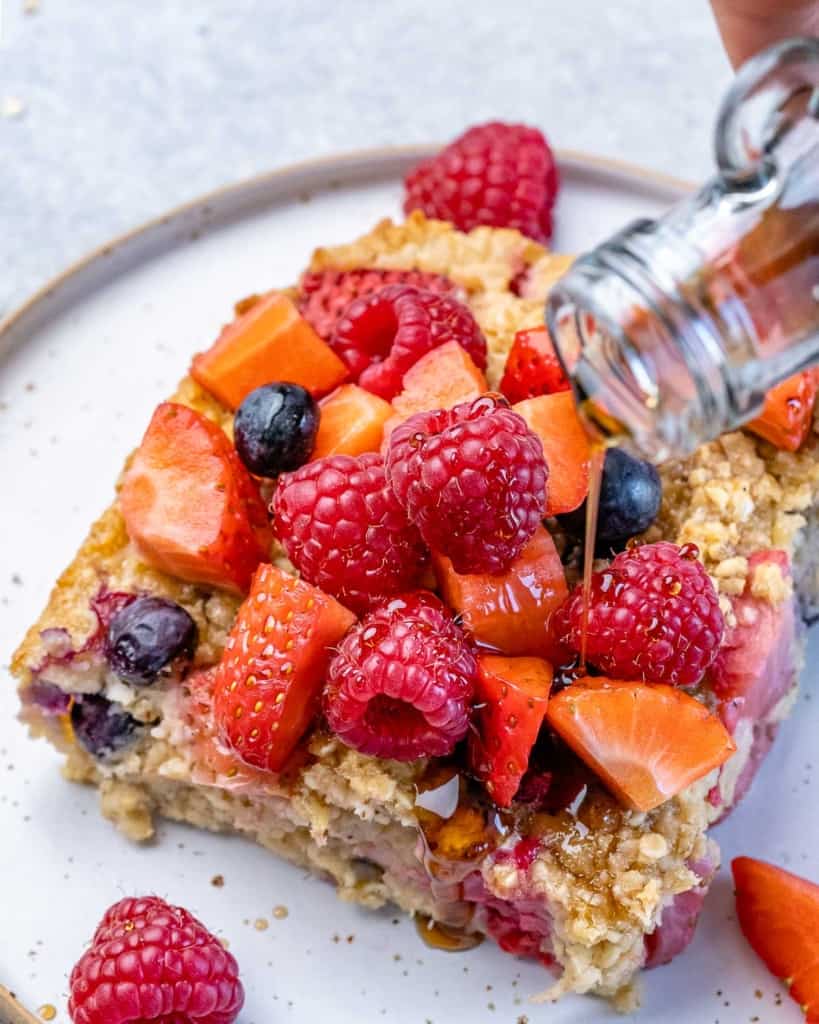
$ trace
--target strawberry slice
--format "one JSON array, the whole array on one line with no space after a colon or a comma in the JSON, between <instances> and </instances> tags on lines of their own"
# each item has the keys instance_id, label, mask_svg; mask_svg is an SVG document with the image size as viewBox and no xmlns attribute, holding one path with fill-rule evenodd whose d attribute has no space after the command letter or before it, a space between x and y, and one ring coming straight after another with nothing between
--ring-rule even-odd
<instances>
[{"instance_id":1,"label":"strawberry slice","mask_svg":"<svg viewBox=\"0 0 819 1024\"><path fill-rule=\"evenodd\" d=\"M553 698L547 711L547 721L554 730L596 773L608 788L629 808L645 812L657 807L724 762L735 752L736 746L722 722L701 703L683 691L668 685L618 681L602 677L586 677L571 685Z\"/></svg>"},{"instance_id":2,"label":"strawberry slice","mask_svg":"<svg viewBox=\"0 0 819 1024\"><path fill-rule=\"evenodd\" d=\"M570 653L556 643L549 628L550 615L566 600L568 591L563 566L551 536L541 524L509 570L501 575L457 574L447 556L433 554L433 565L441 595L450 608L458 614L464 628L479 645L510 655L531 655L562 663Z\"/></svg>"},{"instance_id":3,"label":"strawberry slice","mask_svg":"<svg viewBox=\"0 0 819 1024\"><path fill-rule=\"evenodd\" d=\"M806 370L785 380L768 392L762 412L758 417L747 424L747 428L767 440L778 448L793 452L797 451L806 440L813 422L813 412L819 383L816 370Z\"/></svg>"},{"instance_id":4,"label":"strawberry slice","mask_svg":"<svg viewBox=\"0 0 819 1024\"><path fill-rule=\"evenodd\" d=\"M235 409L252 390L274 380L300 384L316 396L328 393L347 377L347 369L339 358L299 313L293 302L284 294L272 292L243 306L245 311L223 329L218 339L208 350L195 356L190 371L194 379L226 406Z\"/></svg>"},{"instance_id":5,"label":"strawberry slice","mask_svg":"<svg viewBox=\"0 0 819 1024\"><path fill-rule=\"evenodd\" d=\"M498 806L509 807L528 767L529 757L546 713L553 676L552 666L546 661L538 658L513 658L482 654L478 660L478 679L475 692L474 732L469 736L469 764L475 775L484 781L487 791Z\"/></svg>"},{"instance_id":6,"label":"strawberry slice","mask_svg":"<svg viewBox=\"0 0 819 1024\"><path fill-rule=\"evenodd\" d=\"M379 450L384 432L384 425L394 412L392 406L383 399L354 384L345 384L320 402L320 419L312 459L335 455L346 455L355 456Z\"/></svg>"},{"instance_id":7,"label":"strawberry slice","mask_svg":"<svg viewBox=\"0 0 819 1024\"><path fill-rule=\"evenodd\" d=\"M322 685L331 651L355 620L355 615L324 592L268 563L257 570L248 597L241 606L214 678L214 717L220 736L243 762L256 768L275 773L281 770L317 712Z\"/></svg>"},{"instance_id":8,"label":"strawberry slice","mask_svg":"<svg viewBox=\"0 0 819 1024\"><path fill-rule=\"evenodd\" d=\"M772 973L786 984L792 997L800 1004L809 1024L819 1024L819 886L771 864L748 857L737 857L731 863L736 892L736 906L740 927L750 945Z\"/></svg>"},{"instance_id":9,"label":"strawberry slice","mask_svg":"<svg viewBox=\"0 0 819 1024\"><path fill-rule=\"evenodd\" d=\"M557 356L547 328L543 326L517 331L507 359L500 389L512 404L538 396L570 390L570 385Z\"/></svg>"},{"instance_id":10,"label":"strawberry slice","mask_svg":"<svg viewBox=\"0 0 819 1024\"><path fill-rule=\"evenodd\" d=\"M577 413L573 393L568 390L519 402L513 407L526 421L532 431L540 438L549 470L545 515L552 516L572 511L581 505L588 494L590 450L588 435Z\"/></svg>"},{"instance_id":11,"label":"strawberry slice","mask_svg":"<svg viewBox=\"0 0 819 1024\"><path fill-rule=\"evenodd\" d=\"M256 486L222 429L197 411L176 403L164 403L157 408L139 448L135 453L123 481L119 501L128 534L145 559L161 571L187 581L245 592L258 563L268 559L272 537L266 509Z\"/></svg>"},{"instance_id":12,"label":"strawberry slice","mask_svg":"<svg viewBox=\"0 0 819 1024\"><path fill-rule=\"evenodd\" d=\"M384 437L388 438L392 429L416 413L438 409L449 409L462 402L469 401L488 391L488 386L485 376L462 346L456 341L449 341L421 357L404 375L402 391L391 401L396 414L385 426Z\"/></svg>"}]
</instances>

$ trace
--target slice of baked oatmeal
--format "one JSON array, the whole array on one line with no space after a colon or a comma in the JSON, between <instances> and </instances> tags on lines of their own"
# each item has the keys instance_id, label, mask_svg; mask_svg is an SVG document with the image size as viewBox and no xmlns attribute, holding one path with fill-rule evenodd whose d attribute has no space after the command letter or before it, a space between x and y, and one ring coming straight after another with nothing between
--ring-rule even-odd
<instances>
[{"instance_id":1,"label":"slice of baked oatmeal","mask_svg":"<svg viewBox=\"0 0 819 1024\"><path fill-rule=\"evenodd\" d=\"M285 572L294 571L280 545L271 539L252 499L242 543L219 549L220 586L198 564L183 580L157 566L178 565L178 552L135 544L117 501L99 519L14 657L24 720L66 754L66 777L99 786L102 812L135 841L148 839L158 814L210 829L244 833L276 853L334 881L341 897L375 908L389 901L424 920L464 932L490 935L507 952L540 957L558 976L548 996L570 991L599 993L629 1004L637 970L667 961L686 946L720 855L707 827L730 811L747 788L793 700L801 658L800 598L807 609L817 603L819 581L807 552L819 482L817 443L813 435L797 453L784 452L747 433L733 433L699 450L687 463L663 468L661 512L644 539L696 545L718 596L726 628L717 658L691 692L726 725L738 748L730 759L658 805L642 810L627 807L607 790L585 764L544 730L544 771L529 770L512 806L499 808L465 768L462 750L453 756L397 761L370 756L345 745L309 707L307 732L280 770L271 772L230 746L213 707L221 698L216 672L256 563L266 559ZM366 270L425 272L424 285L466 304L487 341L487 384L497 388L516 332L542 325L545 294L569 263L511 230L480 227L466 234L415 212L402 224L386 221L351 245L316 251L310 269L314 274ZM136 598L159 597L191 618L155 626L172 655L156 673L146 663L122 672L112 654L112 626ZM242 395L201 384L223 365L232 336L227 328L204 368L182 382L168 409L192 408L216 427L217 437L195 420L209 459L233 436L233 411ZM384 409L370 404L356 414L381 431L388 415L402 419L418 408L405 393ZM574 546L553 517L547 523L573 583L579 570ZM337 368L307 327L302 333L331 389ZM292 352L280 350L281 362L262 368L266 380L293 378ZM476 388L481 368L470 367L465 384L455 374L445 384ZM307 310L306 291L292 288L283 295ZM193 491L181 514L195 518L200 512ZM255 356L243 364L245 384L260 368ZM282 318L273 299L260 315Z\"/></svg>"}]
</instances>

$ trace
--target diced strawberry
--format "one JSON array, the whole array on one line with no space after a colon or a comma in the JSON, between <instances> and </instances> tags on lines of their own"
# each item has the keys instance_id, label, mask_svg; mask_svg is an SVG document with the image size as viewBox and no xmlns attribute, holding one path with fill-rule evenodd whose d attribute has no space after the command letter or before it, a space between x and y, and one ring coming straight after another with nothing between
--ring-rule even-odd
<instances>
[{"instance_id":1,"label":"diced strawberry","mask_svg":"<svg viewBox=\"0 0 819 1024\"><path fill-rule=\"evenodd\" d=\"M551 536L541 524L508 571L499 575L469 575L456 573L447 556L433 555L433 563L440 592L445 602L458 614L464 628L479 645L510 655L527 655L546 658L561 664L571 655L554 640L549 625L551 615L566 599L568 591L563 566Z\"/></svg>"},{"instance_id":2,"label":"diced strawberry","mask_svg":"<svg viewBox=\"0 0 819 1024\"><path fill-rule=\"evenodd\" d=\"M392 429L416 413L436 409L449 409L462 402L469 401L488 391L488 384L483 373L457 341L449 341L426 354L405 373L403 380L403 389L392 401L395 416L385 424L384 437L388 438Z\"/></svg>"},{"instance_id":3,"label":"diced strawberry","mask_svg":"<svg viewBox=\"0 0 819 1024\"><path fill-rule=\"evenodd\" d=\"M588 436L577 412L571 391L542 396L517 403L513 407L526 421L530 428L541 440L549 472L545 515L552 516L572 511L582 503L588 493L590 452Z\"/></svg>"},{"instance_id":4,"label":"diced strawberry","mask_svg":"<svg viewBox=\"0 0 819 1024\"><path fill-rule=\"evenodd\" d=\"M736 892L736 906L740 927L748 942L773 975L785 983L791 996L802 1008L807 1024L819 1024L819 886L771 864L748 857L738 857L731 863Z\"/></svg>"},{"instance_id":5,"label":"diced strawberry","mask_svg":"<svg viewBox=\"0 0 819 1024\"><path fill-rule=\"evenodd\" d=\"M557 356L548 329L544 326L517 331L507 359L500 389L510 402L515 403L539 396L569 390L570 385Z\"/></svg>"},{"instance_id":6,"label":"diced strawberry","mask_svg":"<svg viewBox=\"0 0 819 1024\"><path fill-rule=\"evenodd\" d=\"M790 578L790 566L787 553L780 550L756 551L750 556L748 577L744 593L731 599L735 623L726 626L724 638L708 677L712 690L721 702L721 715L727 727L733 732L738 719L747 717L756 720L766 716L792 685L795 669L793 664L794 618L792 601L788 600L776 605L764 598L752 596L752 584L756 568L769 564L777 566L785 579Z\"/></svg>"},{"instance_id":7,"label":"diced strawberry","mask_svg":"<svg viewBox=\"0 0 819 1024\"><path fill-rule=\"evenodd\" d=\"M259 567L254 577L248 597L241 606L214 679L214 715L221 737L245 763L268 772L280 771L317 712L320 694L332 649L356 619L353 614L327 594L268 563Z\"/></svg>"},{"instance_id":8,"label":"diced strawberry","mask_svg":"<svg viewBox=\"0 0 819 1024\"><path fill-rule=\"evenodd\" d=\"M608 788L630 809L646 812L670 799L689 785L726 761L737 748L721 721L692 696L672 686L612 680L604 677L585 677L556 695L547 708L547 722L558 734L596 773Z\"/></svg>"},{"instance_id":9,"label":"diced strawberry","mask_svg":"<svg viewBox=\"0 0 819 1024\"><path fill-rule=\"evenodd\" d=\"M383 399L354 384L345 384L320 402L320 420L312 460L333 455L346 455L355 456L369 452L378 451L381 445L385 424L393 414L393 407Z\"/></svg>"},{"instance_id":10,"label":"diced strawberry","mask_svg":"<svg viewBox=\"0 0 819 1024\"><path fill-rule=\"evenodd\" d=\"M190 371L196 381L229 408L237 408L251 391L274 380L300 384L316 396L326 394L347 378L347 370L343 363L300 314L292 301L284 294L271 292L249 306L244 313L224 328L216 342L206 351L195 356Z\"/></svg>"},{"instance_id":11,"label":"diced strawberry","mask_svg":"<svg viewBox=\"0 0 819 1024\"><path fill-rule=\"evenodd\" d=\"M778 448L793 452L798 450L806 440L813 422L813 412L819 383L815 370L806 370L787 379L768 392L762 412L758 417L747 424L748 429L767 440Z\"/></svg>"},{"instance_id":12,"label":"diced strawberry","mask_svg":"<svg viewBox=\"0 0 819 1024\"><path fill-rule=\"evenodd\" d=\"M159 405L125 475L119 501L129 536L147 561L164 572L184 580L245 592L257 565L268 558L272 539L266 509L256 486L221 427L193 409L174 403Z\"/></svg>"},{"instance_id":13,"label":"diced strawberry","mask_svg":"<svg viewBox=\"0 0 819 1024\"><path fill-rule=\"evenodd\" d=\"M748 790L761 763L774 741L777 729L775 708L795 684L798 672L795 657L797 631L799 627L794 598L787 598L776 605L751 593L754 574L759 566L776 565L785 579L791 575L788 555L782 550L757 551L749 557L749 574L744 593L731 598L733 620L726 626L724 638L707 678L710 689L718 699L718 712L723 722L739 744L750 735L750 754L739 776L731 779L725 794L716 785L709 799L723 817L735 806Z\"/></svg>"},{"instance_id":14,"label":"diced strawberry","mask_svg":"<svg viewBox=\"0 0 819 1024\"><path fill-rule=\"evenodd\" d=\"M469 740L469 757L471 769L484 783L495 804L504 807L510 805L528 767L529 757L546 713L553 676L551 664L539 658L513 658L483 654L478 660L479 671L475 694L474 729Z\"/></svg>"}]
</instances>

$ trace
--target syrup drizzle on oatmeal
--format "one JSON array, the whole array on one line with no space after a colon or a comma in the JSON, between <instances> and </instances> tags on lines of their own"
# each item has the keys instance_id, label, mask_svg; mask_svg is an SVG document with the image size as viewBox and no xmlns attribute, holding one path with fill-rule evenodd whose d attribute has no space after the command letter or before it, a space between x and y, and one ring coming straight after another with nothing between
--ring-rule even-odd
<instances>
[{"instance_id":1,"label":"syrup drizzle on oatmeal","mask_svg":"<svg viewBox=\"0 0 819 1024\"><path fill-rule=\"evenodd\" d=\"M591 450L589 464L589 488L587 498L583 560L582 603L580 657L579 670L585 674L586 666L587 638L592 574L596 541L599 504L602 474L605 457L605 448L593 434L591 429L587 424L586 428L591 442Z\"/></svg>"}]
</instances>

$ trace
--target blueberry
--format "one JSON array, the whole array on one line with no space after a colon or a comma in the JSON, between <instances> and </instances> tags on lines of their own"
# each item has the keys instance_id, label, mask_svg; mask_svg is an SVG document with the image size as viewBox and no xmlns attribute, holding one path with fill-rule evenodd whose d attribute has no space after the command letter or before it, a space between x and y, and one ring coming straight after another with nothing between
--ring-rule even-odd
<instances>
[{"instance_id":1,"label":"blueberry","mask_svg":"<svg viewBox=\"0 0 819 1024\"><path fill-rule=\"evenodd\" d=\"M249 470L257 476L274 477L283 472L295 470L309 460L313 450L319 422L319 410L316 402L307 390L296 384L276 382L257 388L246 397L237 411L234 422L235 447L240 457Z\"/></svg>"},{"instance_id":2,"label":"blueberry","mask_svg":"<svg viewBox=\"0 0 819 1024\"><path fill-rule=\"evenodd\" d=\"M604 556L622 548L628 539L646 530L654 521L660 508L662 489L658 472L652 464L636 458L617 447L606 451L601 486L596 547L596 554ZM577 510L557 517L566 533L578 540L583 541L585 533L586 501Z\"/></svg>"},{"instance_id":3,"label":"blueberry","mask_svg":"<svg viewBox=\"0 0 819 1024\"><path fill-rule=\"evenodd\" d=\"M108 627L106 646L106 657L111 668L122 680L137 686L144 686L153 682L161 675L168 675L181 659L190 660L197 644L197 629L194 621L186 610L174 602L161 597L143 596L137 598L114 615Z\"/></svg>"},{"instance_id":4,"label":"blueberry","mask_svg":"<svg viewBox=\"0 0 819 1024\"><path fill-rule=\"evenodd\" d=\"M70 715L73 732L78 742L93 756L102 759L108 759L120 751L137 737L140 723L125 711L117 708L113 703L102 695L77 695L72 705Z\"/></svg>"}]
</instances>

